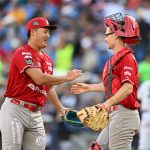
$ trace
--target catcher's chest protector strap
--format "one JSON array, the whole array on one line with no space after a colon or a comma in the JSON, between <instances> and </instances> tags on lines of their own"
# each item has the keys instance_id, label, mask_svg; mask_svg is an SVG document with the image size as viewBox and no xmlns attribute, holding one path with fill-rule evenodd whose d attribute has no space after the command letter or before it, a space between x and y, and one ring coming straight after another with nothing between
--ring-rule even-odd
<instances>
[{"instance_id":1,"label":"catcher's chest protector strap","mask_svg":"<svg viewBox=\"0 0 150 150\"><path fill-rule=\"evenodd\" d=\"M129 53L133 53L131 49L127 49L124 51L121 52L123 53L118 53L118 56L117 54L116 59L114 59L113 63L112 61L113 55L108 61L108 96L111 97L113 96L112 91L112 81L114 78L115 77L113 73L112 72L112 71L115 67L125 55Z\"/></svg>"},{"instance_id":2,"label":"catcher's chest protector strap","mask_svg":"<svg viewBox=\"0 0 150 150\"><path fill-rule=\"evenodd\" d=\"M112 91L112 81L114 78L114 74L112 72L113 66L112 68L112 63L111 59L109 59L108 68L108 96L111 97L113 96Z\"/></svg>"}]
</instances>

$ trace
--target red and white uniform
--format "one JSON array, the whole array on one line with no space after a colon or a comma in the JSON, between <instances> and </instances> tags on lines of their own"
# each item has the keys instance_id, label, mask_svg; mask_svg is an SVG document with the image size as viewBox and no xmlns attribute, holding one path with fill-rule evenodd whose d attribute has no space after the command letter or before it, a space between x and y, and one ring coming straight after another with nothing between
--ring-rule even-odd
<instances>
[{"instance_id":1,"label":"red and white uniform","mask_svg":"<svg viewBox=\"0 0 150 150\"><path fill-rule=\"evenodd\" d=\"M35 68L40 68L44 74L45 73L52 75L53 73L53 65L52 61L48 55L46 53L35 50L28 45L24 45L17 50L14 55L12 61L10 68L9 77L8 81L7 88L6 92L4 96L6 97L15 98L28 102L36 104L40 106L43 106L45 103L47 92L51 87L50 87L43 85L39 85L34 82L31 78L31 77L26 74L25 69L30 67Z\"/></svg>"},{"instance_id":2,"label":"red and white uniform","mask_svg":"<svg viewBox=\"0 0 150 150\"><path fill-rule=\"evenodd\" d=\"M114 78L111 83L112 92L113 96L121 87L125 82L130 82L132 85L133 83L133 93L119 103L127 108L132 109L137 109L141 106L140 105L137 99L137 92L139 75L138 70L138 66L137 62L134 57L132 49L126 47L124 48L113 56L111 59L112 60L112 64L113 68L112 72L114 76ZM104 68L103 75L103 80L105 84L106 92L106 99L109 99L110 97L108 94L108 77L109 65L109 61L107 61ZM115 64L116 61L122 56L122 53L126 53L120 60L119 62ZM114 63L115 65L113 66Z\"/></svg>"},{"instance_id":3,"label":"red and white uniform","mask_svg":"<svg viewBox=\"0 0 150 150\"><path fill-rule=\"evenodd\" d=\"M103 79L105 86L106 99L108 99L112 96L115 95L125 82L130 82L133 86L133 92L126 98L121 101L118 105L118 109L111 111L109 115L110 121L109 125L104 129L101 132L96 141L101 149L108 149L113 150L117 149L120 150L131 149L131 145L135 131L139 129L140 125L140 121L138 109L140 105L137 99L137 93L139 75L138 72L138 66L136 61L134 57L132 49L125 47L111 57L106 63L103 73Z\"/></svg>"}]
</instances>

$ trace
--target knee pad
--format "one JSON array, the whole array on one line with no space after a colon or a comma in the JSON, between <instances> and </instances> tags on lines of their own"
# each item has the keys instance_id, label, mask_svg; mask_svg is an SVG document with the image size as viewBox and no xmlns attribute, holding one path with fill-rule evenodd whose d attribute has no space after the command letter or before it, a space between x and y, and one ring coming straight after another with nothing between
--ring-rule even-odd
<instances>
[{"instance_id":1,"label":"knee pad","mask_svg":"<svg viewBox=\"0 0 150 150\"><path fill-rule=\"evenodd\" d=\"M88 149L91 150L101 150L100 145L100 143L99 145L96 141L92 143L90 148Z\"/></svg>"}]
</instances>

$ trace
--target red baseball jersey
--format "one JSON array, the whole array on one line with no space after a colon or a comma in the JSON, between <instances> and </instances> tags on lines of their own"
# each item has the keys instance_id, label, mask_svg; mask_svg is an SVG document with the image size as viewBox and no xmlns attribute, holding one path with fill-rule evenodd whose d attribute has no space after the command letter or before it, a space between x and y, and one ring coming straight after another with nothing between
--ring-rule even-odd
<instances>
[{"instance_id":1,"label":"red baseball jersey","mask_svg":"<svg viewBox=\"0 0 150 150\"><path fill-rule=\"evenodd\" d=\"M140 107L140 105L137 99L137 92L139 76L138 69L138 65L136 60L132 52L131 53L127 53L113 68L112 72L114 76L114 78L111 83L112 91L113 96L121 87L125 82L131 82L129 83L133 84L133 93L119 103L126 107L130 109L136 109ZM103 80L105 83L106 93L106 97L107 99L111 97L108 96L108 76L109 62L107 61L104 68L103 75ZM113 60L117 59L122 52L124 51L128 51L132 50L129 48L125 48L120 51L120 52L116 54L111 58L113 63Z\"/></svg>"},{"instance_id":2,"label":"red baseball jersey","mask_svg":"<svg viewBox=\"0 0 150 150\"><path fill-rule=\"evenodd\" d=\"M46 53L35 50L28 45L25 45L16 50L16 51L12 59L7 86L7 88L4 96L6 97L15 98L28 102L30 102L38 105L43 106L45 103L47 92L51 87L49 87L45 85L39 85L34 82L31 78L31 77L26 74L25 69L30 67L35 68L40 68L44 74L45 73L52 75L53 73L53 64L51 59Z\"/></svg>"}]
</instances>

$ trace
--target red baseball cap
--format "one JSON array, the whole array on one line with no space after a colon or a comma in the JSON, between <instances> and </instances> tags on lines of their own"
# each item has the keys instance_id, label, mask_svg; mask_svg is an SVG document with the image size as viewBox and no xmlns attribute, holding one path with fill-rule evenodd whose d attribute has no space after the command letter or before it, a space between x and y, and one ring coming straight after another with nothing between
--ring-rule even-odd
<instances>
[{"instance_id":1,"label":"red baseball cap","mask_svg":"<svg viewBox=\"0 0 150 150\"><path fill-rule=\"evenodd\" d=\"M39 28L49 28L49 30L52 30L50 31L57 29L57 26L53 25L50 25L47 19L43 17L38 17L31 19L27 24L27 28L26 26L28 32L29 31L32 29Z\"/></svg>"}]
</instances>

